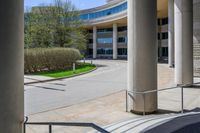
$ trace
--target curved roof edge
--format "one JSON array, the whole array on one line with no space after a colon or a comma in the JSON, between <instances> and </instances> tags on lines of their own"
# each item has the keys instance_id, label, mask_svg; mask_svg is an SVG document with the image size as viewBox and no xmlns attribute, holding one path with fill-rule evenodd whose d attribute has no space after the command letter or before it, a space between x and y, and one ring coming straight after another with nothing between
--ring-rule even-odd
<instances>
[{"instance_id":1,"label":"curved roof edge","mask_svg":"<svg viewBox=\"0 0 200 133\"><path fill-rule=\"evenodd\" d=\"M91 26L104 24L116 21L120 21L122 19L127 18L127 10L124 11L119 13L104 17L101 18L88 21L85 22L85 26L88 27L86 26Z\"/></svg>"},{"instance_id":2,"label":"curved roof edge","mask_svg":"<svg viewBox=\"0 0 200 133\"><path fill-rule=\"evenodd\" d=\"M128 1L126 0L113 0L104 5L93 8L82 10L81 9L81 14L95 12L102 10L107 9L122 3Z\"/></svg>"},{"instance_id":3,"label":"curved roof edge","mask_svg":"<svg viewBox=\"0 0 200 133\"><path fill-rule=\"evenodd\" d=\"M108 3L112 1L115 1L113 0L106 0L107 4Z\"/></svg>"}]
</instances>

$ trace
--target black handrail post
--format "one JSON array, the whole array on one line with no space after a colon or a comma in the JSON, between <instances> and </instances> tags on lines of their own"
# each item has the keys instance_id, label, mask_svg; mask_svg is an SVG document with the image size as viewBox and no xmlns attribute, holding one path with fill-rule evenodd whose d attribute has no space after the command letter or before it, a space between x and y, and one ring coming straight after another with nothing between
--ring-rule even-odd
<instances>
[{"instance_id":1,"label":"black handrail post","mask_svg":"<svg viewBox=\"0 0 200 133\"><path fill-rule=\"evenodd\" d=\"M49 124L49 133L52 133L52 126L53 125Z\"/></svg>"},{"instance_id":2,"label":"black handrail post","mask_svg":"<svg viewBox=\"0 0 200 133\"><path fill-rule=\"evenodd\" d=\"M23 132L26 133L26 123L23 124L24 127Z\"/></svg>"},{"instance_id":3,"label":"black handrail post","mask_svg":"<svg viewBox=\"0 0 200 133\"><path fill-rule=\"evenodd\" d=\"M25 117L25 120L23 125L24 127L23 128L23 132L26 133L26 124L28 121L28 117Z\"/></svg>"},{"instance_id":4,"label":"black handrail post","mask_svg":"<svg viewBox=\"0 0 200 133\"><path fill-rule=\"evenodd\" d=\"M126 90L126 112L128 112L128 90Z\"/></svg>"},{"instance_id":5,"label":"black handrail post","mask_svg":"<svg viewBox=\"0 0 200 133\"><path fill-rule=\"evenodd\" d=\"M184 94L183 89L185 87L181 86L181 113L184 113L184 99L183 92Z\"/></svg>"},{"instance_id":6,"label":"black handrail post","mask_svg":"<svg viewBox=\"0 0 200 133\"><path fill-rule=\"evenodd\" d=\"M147 115L145 113L145 93L142 93L143 99L143 116Z\"/></svg>"}]
</instances>

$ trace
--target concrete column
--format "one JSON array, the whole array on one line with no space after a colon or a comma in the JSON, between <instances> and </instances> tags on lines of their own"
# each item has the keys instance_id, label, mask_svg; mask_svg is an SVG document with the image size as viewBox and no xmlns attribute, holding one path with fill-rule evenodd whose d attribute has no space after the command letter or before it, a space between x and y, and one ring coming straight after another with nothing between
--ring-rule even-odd
<instances>
[{"instance_id":1,"label":"concrete column","mask_svg":"<svg viewBox=\"0 0 200 133\"><path fill-rule=\"evenodd\" d=\"M159 49L159 58L162 59L162 28L161 31L159 34L160 34L160 38ZM162 20L161 23L162 25Z\"/></svg>"},{"instance_id":2,"label":"concrete column","mask_svg":"<svg viewBox=\"0 0 200 133\"><path fill-rule=\"evenodd\" d=\"M97 55L97 27L95 25L93 28L93 58L96 59Z\"/></svg>"},{"instance_id":3,"label":"concrete column","mask_svg":"<svg viewBox=\"0 0 200 133\"><path fill-rule=\"evenodd\" d=\"M133 91L141 92L145 91L156 90L157 88L157 10L157 0L128 0L128 90ZM151 113L157 111L157 93L150 93L142 96L134 93L132 98L130 97L129 109L136 113L141 113L144 111L147 113Z\"/></svg>"},{"instance_id":4,"label":"concrete column","mask_svg":"<svg viewBox=\"0 0 200 133\"><path fill-rule=\"evenodd\" d=\"M118 55L117 51L117 47L118 37L117 36L118 32L117 28L117 24L113 24L113 59L117 59L117 55Z\"/></svg>"},{"instance_id":5,"label":"concrete column","mask_svg":"<svg viewBox=\"0 0 200 133\"><path fill-rule=\"evenodd\" d=\"M23 12L24 7L23 0L4 0L0 2L0 19L1 17L0 26L0 133L22 133L22 127L24 116L24 80L23 82L24 76L24 56L23 52L24 36L23 37L24 29L24 10Z\"/></svg>"},{"instance_id":6,"label":"concrete column","mask_svg":"<svg viewBox=\"0 0 200 133\"><path fill-rule=\"evenodd\" d=\"M174 57L175 59L174 54L174 0L168 0L168 21L169 19L168 28L168 32L169 36L168 43L168 63L169 67L174 67Z\"/></svg>"},{"instance_id":7,"label":"concrete column","mask_svg":"<svg viewBox=\"0 0 200 133\"><path fill-rule=\"evenodd\" d=\"M191 0L175 0L174 6L175 12L175 83L178 84L189 84L193 83L193 1Z\"/></svg>"},{"instance_id":8,"label":"concrete column","mask_svg":"<svg viewBox=\"0 0 200 133\"><path fill-rule=\"evenodd\" d=\"M160 38L158 44L158 49L159 53L158 56L161 61L162 57L162 19L159 19L160 26L159 24L158 28L159 27L158 33L160 36Z\"/></svg>"},{"instance_id":9,"label":"concrete column","mask_svg":"<svg viewBox=\"0 0 200 133\"><path fill-rule=\"evenodd\" d=\"M161 55L163 55L162 50L162 42L159 47L159 56L161 60L163 56Z\"/></svg>"}]
</instances>

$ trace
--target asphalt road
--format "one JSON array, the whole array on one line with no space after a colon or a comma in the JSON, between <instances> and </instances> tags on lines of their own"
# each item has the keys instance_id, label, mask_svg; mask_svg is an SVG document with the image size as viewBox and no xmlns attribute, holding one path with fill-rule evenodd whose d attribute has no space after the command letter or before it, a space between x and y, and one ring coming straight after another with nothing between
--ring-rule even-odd
<instances>
[{"instance_id":1,"label":"asphalt road","mask_svg":"<svg viewBox=\"0 0 200 133\"><path fill-rule=\"evenodd\" d=\"M90 73L80 76L72 78L61 80L45 83L40 83L32 85L25 85L25 115L29 115L64 107L70 106L79 103L83 102L107 95L123 90L127 88L126 81L127 83L127 61L99 60L93 61L98 67L98 69Z\"/></svg>"}]
</instances>

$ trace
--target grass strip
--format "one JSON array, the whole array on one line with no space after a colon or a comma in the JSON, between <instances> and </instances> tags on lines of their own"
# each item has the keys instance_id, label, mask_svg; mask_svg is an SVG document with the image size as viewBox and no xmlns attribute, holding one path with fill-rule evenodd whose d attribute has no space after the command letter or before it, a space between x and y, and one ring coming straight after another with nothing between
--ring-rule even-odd
<instances>
[{"instance_id":1,"label":"grass strip","mask_svg":"<svg viewBox=\"0 0 200 133\"><path fill-rule=\"evenodd\" d=\"M45 72L37 73L33 75L37 75L44 76L55 78L62 78L67 77L65 78L70 77L77 75L88 72L95 69L96 67L95 65L87 64L82 64L78 66L75 71L71 70L61 71Z\"/></svg>"}]
</instances>

